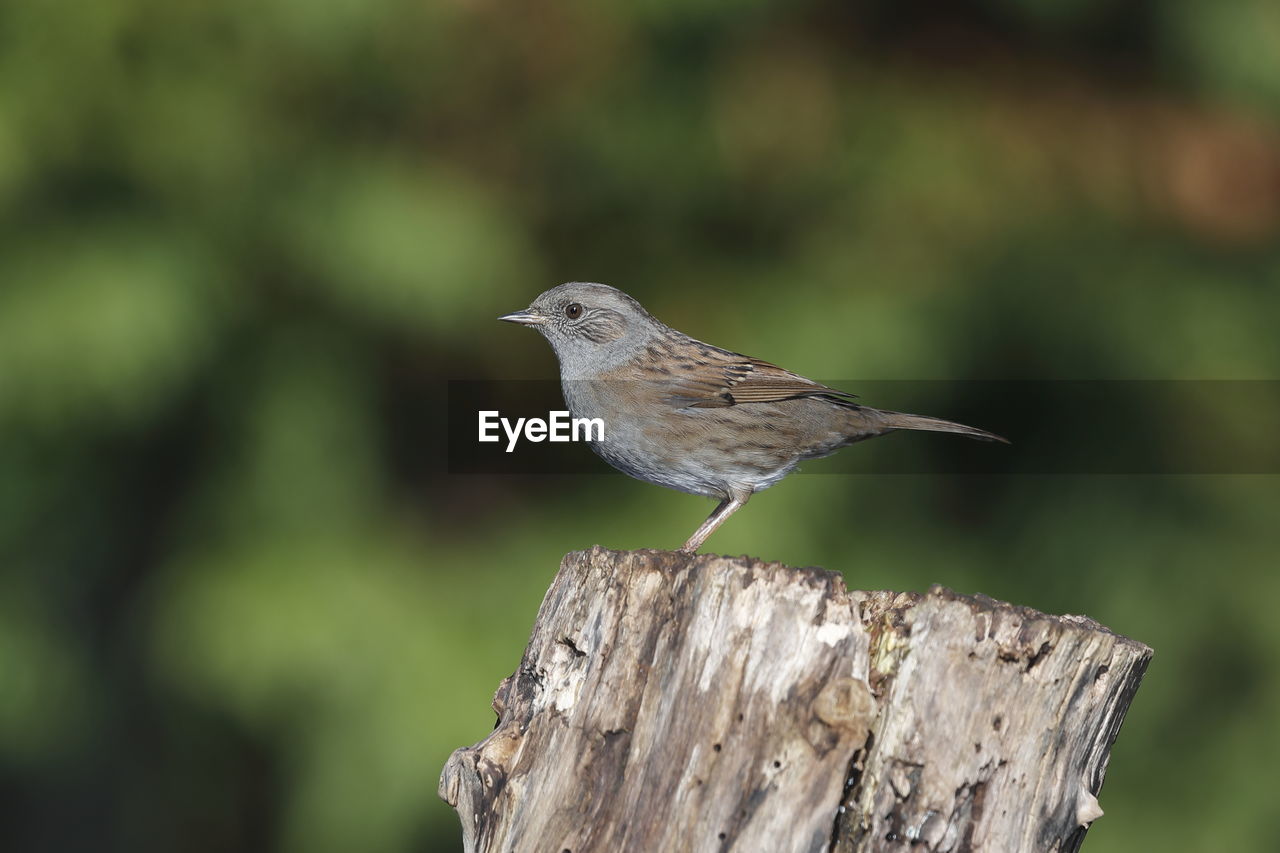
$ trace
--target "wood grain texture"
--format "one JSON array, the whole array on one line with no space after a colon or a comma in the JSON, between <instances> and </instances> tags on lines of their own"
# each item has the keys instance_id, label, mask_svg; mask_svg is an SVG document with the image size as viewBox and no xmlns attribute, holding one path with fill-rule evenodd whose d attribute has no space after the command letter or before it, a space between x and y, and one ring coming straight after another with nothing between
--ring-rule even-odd
<instances>
[{"instance_id":1,"label":"wood grain texture","mask_svg":"<svg viewBox=\"0 0 1280 853\"><path fill-rule=\"evenodd\" d=\"M847 591L838 573L751 560L661 551L616 552L597 548L567 555L543 602L519 670L501 684L494 701L499 724L483 742L455 751L441 777L440 795L459 811L467 851L683 851L1076 850L1094 818L1108 754L1152 651L1083 617L1057 617L936 587L925 594Z\"/></svg>"}]
</instances>

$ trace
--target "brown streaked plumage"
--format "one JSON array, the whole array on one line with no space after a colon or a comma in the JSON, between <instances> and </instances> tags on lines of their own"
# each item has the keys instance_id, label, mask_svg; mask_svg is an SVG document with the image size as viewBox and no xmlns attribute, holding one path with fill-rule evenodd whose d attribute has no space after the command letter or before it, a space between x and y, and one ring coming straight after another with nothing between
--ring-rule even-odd
<instances>
[{"instance_id":1,"label":"brown streaked plumage","mask_svg":"<svg viewBox=\"0 0 1280 853\"><path fill-rule=\"evenodd\" d=\"M821 384L767 362L706 344L663 325L624 292L602 284L573 282L543 292L527 310L499 318L537 328L550 341L559 361L564 397L573 417L602 418L605 436L591 443L594 451L620 471L648 482L719 499L719 505L681 548L691 553L753 494L778 482L803 460L824 456L852 443L900 429L951 432L985 440L1006 441L993 433L941 419L874 409L854 402L854 395Z\"/></svg>"}]
</instances>

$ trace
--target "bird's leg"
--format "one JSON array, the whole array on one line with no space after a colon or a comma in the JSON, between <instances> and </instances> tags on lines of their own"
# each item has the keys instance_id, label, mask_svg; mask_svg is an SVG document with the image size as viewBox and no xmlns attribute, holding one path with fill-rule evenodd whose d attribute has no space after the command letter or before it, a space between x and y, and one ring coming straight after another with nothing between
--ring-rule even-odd
<instances>
[{"instance_id":1,"label":"bird's leg","mask_svg":"<svg viewBox=\"0 0 1280 853\"><path fill-rule=\"evenodd\" d=\"M717 528L730 516L745 504L751 495L751 491L739 492L730 492L730 496L721 501L713 511L680 549L682 553L693 554Z\"/></svg>"}]
</instances>

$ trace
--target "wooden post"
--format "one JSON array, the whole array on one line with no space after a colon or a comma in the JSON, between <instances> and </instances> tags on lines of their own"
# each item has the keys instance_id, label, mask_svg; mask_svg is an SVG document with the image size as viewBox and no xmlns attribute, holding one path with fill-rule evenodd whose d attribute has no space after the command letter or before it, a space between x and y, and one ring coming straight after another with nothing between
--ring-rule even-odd
<instances>
[{"instance_id":1,"label":"wooden post","mask_svg":"<svg viewBox=\"0 0 1280 853\"><path fill-rule=\"evenodd\" d=\"M499 723L485 741L456 751L443 771L439 794L459 812L467 851L585 853L593 851L1074 851L1090 823L1102 814L1097 801L1110 750L1152 651L1080 616L1055 616L938 587L920 594L848 591L838 573L751 560L661 551L616 552L598 548L568 554L541 607L519 670L501 684L494 701Z\"/></svg>"}]
</instances>

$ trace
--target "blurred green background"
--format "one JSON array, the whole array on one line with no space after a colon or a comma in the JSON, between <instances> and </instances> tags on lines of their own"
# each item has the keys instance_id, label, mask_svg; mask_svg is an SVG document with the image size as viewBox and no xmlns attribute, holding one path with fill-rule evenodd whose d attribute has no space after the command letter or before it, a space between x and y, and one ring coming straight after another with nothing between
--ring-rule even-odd
<instances>
[{"instance_id":1,"label":"blurred green background","mask_svg":"<svg viewBox=\"0 0 1280 853\"><path fill-rule=\"evenodd\" d=\"M447 379L550 378L556 368L544 340L493 320L564 279L600 280L624 287L675 328L823 379L1280 379L1280 6L1266 0L1110 4L1091 0L590 3L237 0L213 4L112 0L96 3L7 3L0 15L0 849L18 851L447 851L460 845L456 818L434 793L446 755L491 729L491 692L516 666L541 596L564 552L598 543L620 548L678 545L709 509L708 502L616 476L446 477L443 386ZM844 570L851 587L922 589L935 582L1057 612L1085 613L1156 648L1157 656L1121 734L1086 850L1261 850L1273 844L1280 822L1271 785L1280 762L1279 481L1275 476L830 476L796 477L761 496L713 538L712 549ZM1222 441L1276 442L1276 432L1243 403Z\"/></svg>"}]
</instances>

